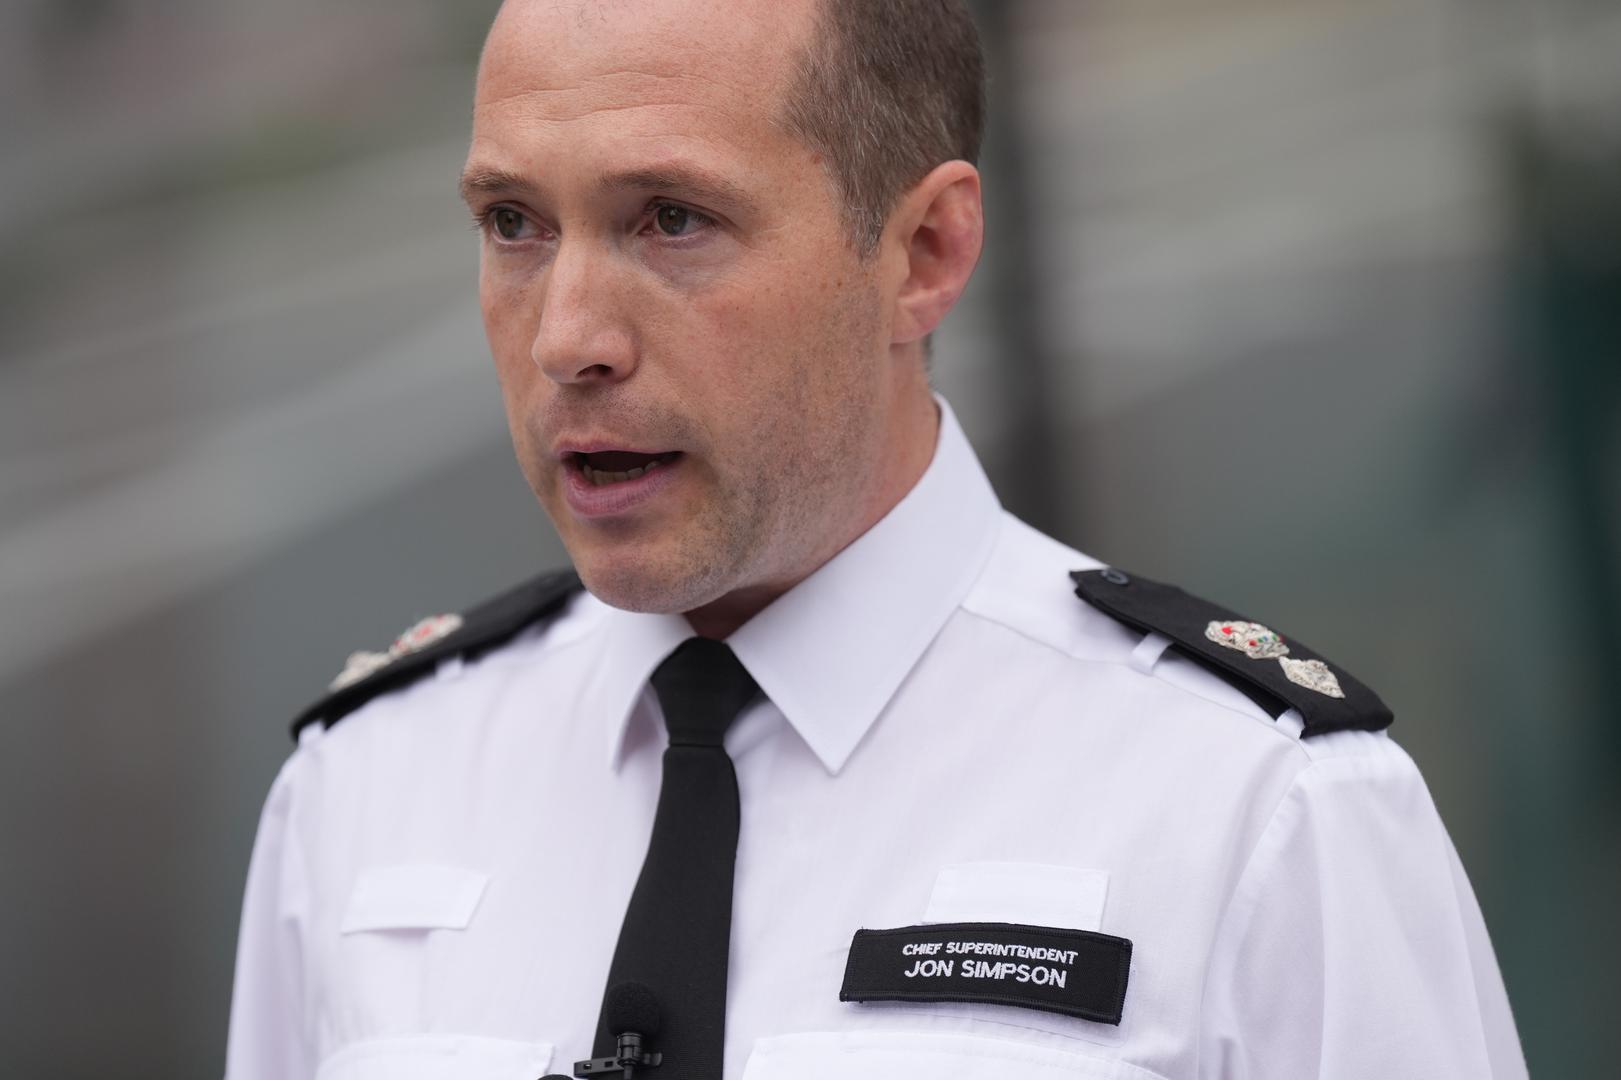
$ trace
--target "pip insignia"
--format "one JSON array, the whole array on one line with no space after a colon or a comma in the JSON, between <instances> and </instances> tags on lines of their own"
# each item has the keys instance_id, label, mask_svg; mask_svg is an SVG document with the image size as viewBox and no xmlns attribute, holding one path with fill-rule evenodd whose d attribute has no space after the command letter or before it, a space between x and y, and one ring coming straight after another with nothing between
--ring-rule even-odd
<instances>
[{"instance_id":1,"label":"pip insignia","mask_svg":"<svg viewBox=\"0 0 1621 1080\"><path fill-rule=\"evenodd\" d=\"M1300 660L1280 656L1279 660L1286 676L1291 682L1333 698L1343 699L1345 695L1335 675L1322 660Z\"/></svg>"},{"instance_id":2,"label":"pip insignia","mask_svg":"<svg viewBox=\"0 0 1621 1080\"><path fill-rule=\"evenodd\" d=\"M329 685L329 690L336 691L359 682L387 665L392 659L389 654L367 651L357 651L350 654L342 670Z\"/></svg>"}]
</instances>

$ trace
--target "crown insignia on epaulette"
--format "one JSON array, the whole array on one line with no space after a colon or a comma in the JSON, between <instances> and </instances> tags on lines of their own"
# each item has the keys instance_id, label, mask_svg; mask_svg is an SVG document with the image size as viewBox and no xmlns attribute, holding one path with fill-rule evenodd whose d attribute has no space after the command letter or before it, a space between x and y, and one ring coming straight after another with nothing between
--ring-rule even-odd
<instances>
[{"instance_id":1,"label":"crown insignia on epaulette","mask_svg":"<svg viewBox=\"0 0 1621 1080\"><path fill-rule=\"evenodd\" d=\"M329 685L329 690L336 691L359 682L385 667L400 657L419 651L450 635L463 626L462 616L453 613L430 616L420 620L396 638L386 652L358 651L350 654L342 671Z\"/></svg>"}]
</instances>

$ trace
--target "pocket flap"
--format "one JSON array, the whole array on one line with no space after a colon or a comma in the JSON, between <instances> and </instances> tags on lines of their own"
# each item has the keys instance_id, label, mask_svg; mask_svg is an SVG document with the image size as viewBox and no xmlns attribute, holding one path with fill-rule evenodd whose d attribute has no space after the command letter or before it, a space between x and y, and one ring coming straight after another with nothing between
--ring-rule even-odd
<instances>
[{"instance_id":1,"label":"pocket flap","mask_svg":"<svg viewBox=\"0 0 1621 1080\"><path fill-rule=\"evenodd\" d=\"M488 882L488 876L477 871L446 865L413 864L370 868L360 872L340 924L340 934L366 931L416 929L465 929L470 923Z\"/></svg>"},{"instance_id":2,"label":"pocket flap","mask_svg":"<svg viewBox=\"0 0 1621 1080\"><path fill-rule=\"evenodd\" d=\"M553 1053L552 1045L460 1036L423 1035L362 1041L343 1048L321 1064L316 1073L316 1080L533 1080L548 1070Z\"/></svg>"},{"instance_id":3,"label":"pocket flap","mask_svg":"<svg viewBox=\"0 0 1621 1080\"><path fill-rule=\"evenodd\" d=\"M1029 863L981 862L952 865L940 871L922 920L929 923L974 922L1002 922L1082 930L1101 930L1109 876L1106 871Z\"/></svg>"},{"instance_id":4,"label":"pocket flap","mask_svg":"<svg viewBox=\"0 0 1621 1080\"><path fill-rule=\"evenodd\" d=\"M978 1080L1164 1080L1156 1074L1125 1062L1103 1059L1073 1051L995 1038L959 1034L874 1031L782 1035L758 1039L744 1068L743 1080Z\"/></svg>"}]
</instances>

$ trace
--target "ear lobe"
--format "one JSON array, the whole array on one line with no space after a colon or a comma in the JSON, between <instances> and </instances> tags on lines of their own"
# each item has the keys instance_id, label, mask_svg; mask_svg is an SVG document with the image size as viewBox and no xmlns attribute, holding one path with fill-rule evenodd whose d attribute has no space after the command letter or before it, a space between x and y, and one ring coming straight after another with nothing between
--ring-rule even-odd
<instances>
[{"instance_id":1,"label":"ear lobe","mask_svg":"<svg viewBox=\"0 0 1621 1080\"><path fill-rule=\"evenodd\" d=\"M905 273L896 296L891 344L900 345L924 338L940 324L964 290L983 249L983 214L979 173L969 162L956 160L939 165L906 195L902 213L896 215Z\"/></svg>"}]
</instances>

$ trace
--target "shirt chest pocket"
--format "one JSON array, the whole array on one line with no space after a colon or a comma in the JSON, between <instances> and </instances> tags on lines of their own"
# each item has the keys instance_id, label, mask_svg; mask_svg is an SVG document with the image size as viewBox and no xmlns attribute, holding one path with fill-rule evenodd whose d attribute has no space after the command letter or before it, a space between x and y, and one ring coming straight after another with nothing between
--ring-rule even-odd
<instances>
[{"instance_id":1,"label":"shirt chest pocket","mask_svg":"<svg viewBox=\"0 0 1621 1080\"><path fill-rule=\"evenodd\" d=\"M337 1013L346 1019L336 1037L349 1042L392 1032L444 1030L446 1010L465 989L478 961L471 942L477 925L475 917L490 879L479 871L448 865L419 863L366 868L358 875L339 917L318 977Z\"/></svg>"},{"instance_id":2,"label":"shirt chest pocket","mask_svg":"<svg viewBox=\"0 0 1621 1080\"><path fill-rule=\"evenodd\" d=\"M923 917L924 923L1003 922L1097 931L1102 927L1109 877L1104 870L1008 862L979 862L952 865L940 870Z\"/></svg>"},{"instance_id":3,"label":"shirt chest pocket","mask_svg":"<svg viewBox=\"0 0 1621 1080\"><path fill-rule=\"evenodd\" d=\"M1165 1080L1157 1074L1133 1065L1073 1051L977 1035L868 1031L794 1034L758 1040L748 1061L741 1080L922 1080L981 1080L988 1077L1017 1077L1021 1080Z\"/></svg>"},{"instance_id":4,"label":"shirt chest pocket","mask_svg":"<svg viewBox=\"0 0 1621 1080\"><path fill-rule=\"evenodd\" d=\"M424 931L432 929L463 930L469 926L489 880L486 874L459 867L429 864L411 864L370 868L359 875L344 911L338 931L345 935L371 931Z\"/></svg>"}]
</instances>

